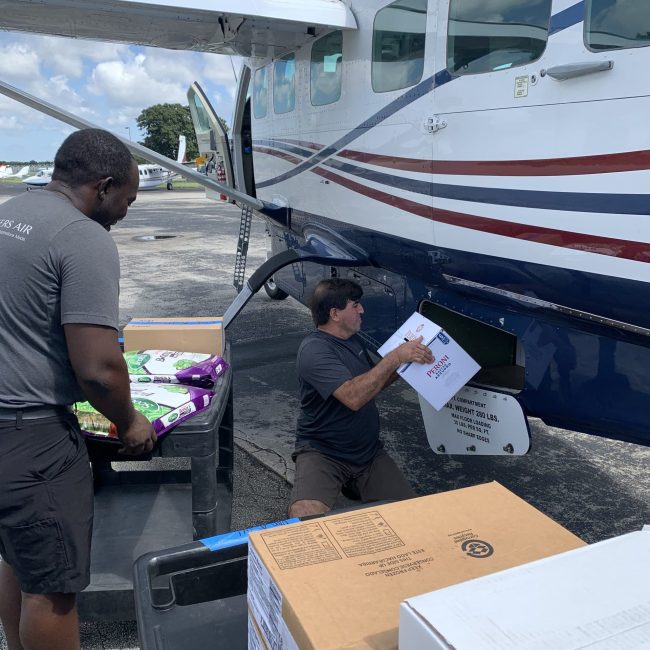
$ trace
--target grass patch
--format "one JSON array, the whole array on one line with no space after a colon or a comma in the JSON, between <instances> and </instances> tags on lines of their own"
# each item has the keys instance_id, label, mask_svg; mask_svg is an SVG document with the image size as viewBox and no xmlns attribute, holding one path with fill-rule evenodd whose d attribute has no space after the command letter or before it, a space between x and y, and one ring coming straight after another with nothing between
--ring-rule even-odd
<instances>
[{"instance_id":1,"label":"grass patch","mask_svg":"<svg viewBox=\"0 0 650 650\"><path fill-rule=\"evenodd\" d=\"M175 178L173 182L174 189L202 189L202 186L194 181L188 180L181 178Z\"/></svg>"}]
</instances>

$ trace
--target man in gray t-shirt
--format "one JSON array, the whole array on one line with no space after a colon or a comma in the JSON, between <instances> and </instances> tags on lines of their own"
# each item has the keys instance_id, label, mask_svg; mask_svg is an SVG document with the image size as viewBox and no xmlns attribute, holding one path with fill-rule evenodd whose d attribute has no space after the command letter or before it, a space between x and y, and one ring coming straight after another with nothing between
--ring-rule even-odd
<instances>
[{"instance_id":1,"label":"man in gray t-shirt","mask_svg":"<svg viewBox=\"0 0 650 650\"><path fill-rule=\"evenodd\" d=\"M374 397L398 377L396 370L402 363L413 362L426 363L431 361L432 351L418 340L403 343L373 366L358 333L364 311L360 302L362 290L358 283L336 278L319 282L313 293L310 306L317 330L306 337L299 347L297 365L300 390L300 413L297 420L295 461L296 471L289 512L292 517L311 515L329 511L341 490L346 487L364 501L407 498L415 494L394 462L383 449L379 436L379 417Z\"/></svg>"},{"instance_id":2,"label":"man in gray t-shirt","mask_svg":"<svg viewBox=\"0 0 650 650\"><path fill-rule=\"evenodd\" d=\"M151 450L156 439L151 423L133 408L126 366L118 344L119 263L116 247L108 232L125 214L137 195L138 167L127 148L113 134L97 129L86 129L70 135L57 151L52 181L44 190L31 191L0 205L0 436L0 618L10 647L79 650L76 596L89 582L93 501L92 478L84 440L69 407L73 402L86 399L115 424L125 454L140 454Z\"/></svg>"}]
</instances>

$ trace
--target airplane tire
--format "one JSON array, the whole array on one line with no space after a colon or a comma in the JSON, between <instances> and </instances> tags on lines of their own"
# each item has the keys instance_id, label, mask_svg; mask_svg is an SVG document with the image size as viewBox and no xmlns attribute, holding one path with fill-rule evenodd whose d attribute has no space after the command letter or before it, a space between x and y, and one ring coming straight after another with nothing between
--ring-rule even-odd
<instances>
[{"instance_id":1,"label":"airplane tire","mask_svg":"<svg viewBox=\"0 0 650 650\"><path fill-rule=\"evenodd\" d=\"M168 182L166 186L167 188L167 190L173 190L173 186L172 182Z\"/></svg>"},{"instance_id":2,"label":"airplane tire","mask_svg":"<svg viewBox=\"0 0 650 650\"><path fill-rule=\"evenodd\" d=\"M267 294L271 299L276 300L283 300L287 298L288 294L278 287L275 283L273 277L270 277L264 284L264 288Z\"/></svg>"}]
</instances>

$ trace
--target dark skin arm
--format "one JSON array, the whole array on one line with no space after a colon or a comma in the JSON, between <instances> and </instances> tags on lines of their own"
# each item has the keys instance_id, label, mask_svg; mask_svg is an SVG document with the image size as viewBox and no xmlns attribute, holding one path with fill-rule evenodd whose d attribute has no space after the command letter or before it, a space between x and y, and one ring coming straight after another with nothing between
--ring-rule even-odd
<instances>
[{"instance_id":1,"label":"dark skin arm","mask_svg":"<svg viewBox=\"0 0 650 650\"><path fill-rule=\"evenodd\" d=\"M64 328L69 357L77 379L86 397L93 407L114 423L123 446L120 452L129 455L138 455L151 451L156 441L156 435L151 424L146 417L134 409L131 399L127 367L120 350L116 332L113 328L96 325L80 324L66 324Z\"/></svg>"},{"instance_id":2,"label":"dark skin arm","mask_svg":"<svg viewBox=\"0 0 650 650\"><path fill-rule=\"evenodd\" d=\"M406 362L427 363L432 362L432 351L421 343L422 337L402 344L389 353L370 370L365 373L347 381L334 391L333 396L353 411L357 411L370 401L399 376L396 372L397 368Z\"/></svg>"}]
</instances>

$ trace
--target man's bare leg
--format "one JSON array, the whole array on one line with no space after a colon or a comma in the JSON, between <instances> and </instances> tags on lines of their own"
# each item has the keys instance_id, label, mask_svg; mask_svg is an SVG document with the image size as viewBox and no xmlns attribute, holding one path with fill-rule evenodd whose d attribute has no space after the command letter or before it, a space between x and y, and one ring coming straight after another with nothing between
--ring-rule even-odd
<instances>
[{"instance_id":1,"label":"man's bare leg","mask_svg":"<svg viewBox=\"0 0 650 650\"><path fill-rule=\"evenodd\" d=\"M5 562L0 559L0 621L3 627L9 650L24 650L20 642L19 631L21 608L21 601L22 597L19 584L11 567Z\"/></svg>"},{"instance_id":2,"label":"man's bare leg","mask_svg":"<svg viewBox=\"0 0 650 650\"><path fill-rule=\"evenodd\" d=\"M20 626L20 637L24 650L79 650L80 644L79 627L76 604L76 594L31 594L23 593Z\"/></svg>"},{"instance_id":3,"label":"man's bare leg","mask_svg":"<svg viewBox=\"0 0 650 650\"><path fill-rule=\"evenodd\" d=\"M315 500L298 500L291 504L289 511L289 517L301 517L329 512L331 508L321 501Z\"/></svg>"}]
</instances>

